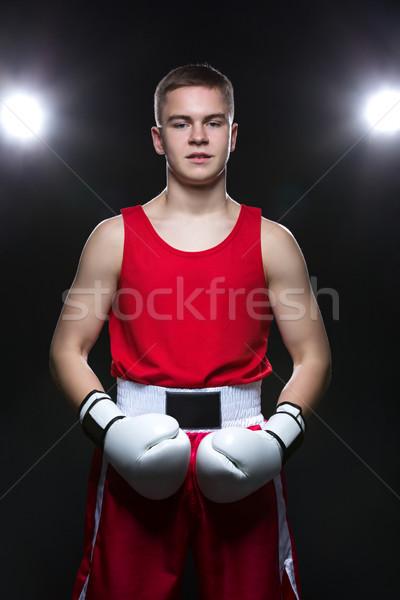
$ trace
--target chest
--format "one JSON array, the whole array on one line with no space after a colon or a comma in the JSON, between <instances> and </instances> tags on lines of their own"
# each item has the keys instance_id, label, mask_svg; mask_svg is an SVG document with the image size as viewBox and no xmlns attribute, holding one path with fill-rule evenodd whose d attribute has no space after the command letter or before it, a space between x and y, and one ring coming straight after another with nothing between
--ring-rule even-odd
<instances>
[{"instance_id":1,"label":"chest","mask_svg":"<svg viewBox=\"0 0 400 600\"><path fill-rule=\"evenodd\" d=\"M229 235L234 227L235 223L227 220L223 221L215 222L211 220L204 221L200 220L196 221L169 221L161 220L159 221L153 221L152 225L158 236L162 238L166 243L174 248L184 251L191 252L203 251L215 247L226 239Z\"/></svg>"}]
</instances>

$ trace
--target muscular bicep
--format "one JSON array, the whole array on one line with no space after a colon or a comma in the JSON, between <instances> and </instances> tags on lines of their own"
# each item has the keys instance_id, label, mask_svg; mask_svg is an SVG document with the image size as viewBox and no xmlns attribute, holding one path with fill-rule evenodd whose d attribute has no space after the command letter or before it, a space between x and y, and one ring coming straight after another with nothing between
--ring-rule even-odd
<instances>
[{"instance_id":1,"label":"muscular bicep","mask_svg":"<svg viewBox=\"0 0 400 600\"><path fill-rule=\"evenodd\" d=\"M307 267L299 246L291 234L285 229L275 224L264 225L263 240L263 257L268 286L271 307L283 341L296 365L306 358L326 360L329 352L325 331L320 312L311 288Z\"/></svg>"},{"instance_id":2,"label":"muscular bicep","mask_svg":"<svg viewBox=\"0 0 400 600\"><path fill-rule=\"evenodd\" d=\"M57 325L53 340L53 345L65 351L69 350L77 352L86 357L99 335L110 309L117 286L122 259L123 243L123 232L122 223L117 221L118 217L104 222L97 227L89 238L83 250L79 263L76 275L69 291Z\"/></svg>"}]
</instances>

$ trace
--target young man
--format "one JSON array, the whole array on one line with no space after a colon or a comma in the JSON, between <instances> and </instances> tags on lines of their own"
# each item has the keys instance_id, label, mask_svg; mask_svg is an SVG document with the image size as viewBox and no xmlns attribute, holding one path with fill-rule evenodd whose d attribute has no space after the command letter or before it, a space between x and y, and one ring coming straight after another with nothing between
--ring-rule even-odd
<instances>
[{"instance_id":1,"label":"young man","mask_svg":"<svg viewBox=\"0 0 400 600\"><path fill-rule=\"evenodd\" d=\"M294 238L285 228L261 217L261 210L236 203L226 192L226 165L237 138L231 82L210 66L191 65L173 70L158 85L155 96L156 127L151 128L155 152L166 157L167 183L165 190L148 203L121 210L123 214L100 223L84 247L79 267L56 329L51 349L51 370L58 385L77 410L84 430L96 445L89 484L84 554L72 598L91 600L171 600L180 598L182 574L188 547L192 549L201 600L270 600L300 598L296 559L286 513L282 464L303 439L306 420L327 388L331 359L323 324L309 285L306 265ZM277 409L267 423L260 411L261 380L272 372L266 354L269 329L273 315L293 362L293 374L277 400ZM118 381L117 402L112 401L86 360L108 314L113 372Z\"/></svg>"}]
</instances>

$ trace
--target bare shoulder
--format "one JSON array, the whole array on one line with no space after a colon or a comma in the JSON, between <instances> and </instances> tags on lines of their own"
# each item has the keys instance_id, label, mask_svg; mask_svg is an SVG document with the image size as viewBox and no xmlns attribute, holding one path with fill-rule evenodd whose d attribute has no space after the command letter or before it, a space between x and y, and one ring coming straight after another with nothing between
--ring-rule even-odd
<instances>
[{"instance_id":1,"label":"bare shoulder","mask_svg":"<svg viewBox=\"0 0 400 600\"><path fill-rule=\"evenodd\" d=\"M262 217L261 226L261 238L263 246L274 248L289 245L298 245L292 233L287 228L280 224L271 220Z\"/></svg>"},{"instance_id":2,"label":"bare shoulder","mask_svg":"<svg viewBox=\"0 0 400 600\"><path fill-rule=\"evenodd\" d=\"M94 229L91 234L88 240L116 242L124 235L124 225L122 215L119 215L106 219L98 224Z\"/></svg>"},{"instance_id":3,"label":"bare shoulder","mask_svg":"<svg viewBox=\"0 0 400 600\"><path fill-rule=\"evenodd\" d=\"M279 257L283 258L288 256L288 254L301 254L299 246L293 234L285 227L275 222L263 217L261 225L261 242L263 254L267 258L274 259Z\"/></svg>"},{"instance_id":4,"label":"bare shoulder","mask_svg":"<svg viewBox=\"0 0 400 600\"><path fill-rule=\"evenodd\" d=\"M120 272L122 261L124 242L124 226L122 216L119 215L100 222L91 233L84 247L81 258L80 265L95 269L101 271L110 271L115 274Z\"/></svg>"},{"instance_id":5,"label":"bare shoulder","mask_svg":"<svg viewBox=\"0 0 400 600\"><path fill-rule=\"evenodd\" d=\"M122 216L120 215L101 221L94 229L90 235L86 243L85 248L86 251L90 251L92 248L96 251L109 251L113 249L117 250L123 248L124 238L124 225Z\"/></svg>"},{"instance_id":6,"label":"bare shoulder","mask_svg":"<svg viewBox=\"0 0 400 600\"><path fill-rule=\"evenodd\" d=\"M300 248L293 234L285 227L275 222L263 217L261 225L261 239L262 253L265 272L268 279L299 269L303 270L306 268L304 258Z\"/></svg>"}]
</instances>

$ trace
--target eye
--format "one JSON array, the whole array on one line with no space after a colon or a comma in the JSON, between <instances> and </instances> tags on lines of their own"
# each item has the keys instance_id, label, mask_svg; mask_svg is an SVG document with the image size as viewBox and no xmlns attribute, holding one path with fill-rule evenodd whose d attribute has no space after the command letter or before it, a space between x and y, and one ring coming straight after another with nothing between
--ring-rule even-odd
<instances>
[{"instance_id":1,"label":"eye","mask_svg":"<svg viewBox=\"0 0 400 600\"><path fill-rule=\"evenodd\" d=\"M221 125L221 123L217 121L210 121L207 125L211 127L212 128L220 127Z\"/></svg>"},{"instance_id":2,"label":"eye","mask_svg":"<svg viewBox=\"0 0 400 600\"><path fill-rule=\"evenodd\" d=\"M173 125L174 128L179 129L183 129L187 127L189 125L186 123L182 122L178 122Z\"/></svg>"}]
</instances>

